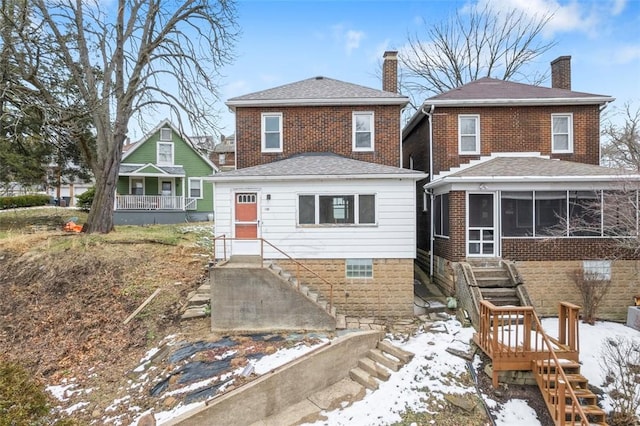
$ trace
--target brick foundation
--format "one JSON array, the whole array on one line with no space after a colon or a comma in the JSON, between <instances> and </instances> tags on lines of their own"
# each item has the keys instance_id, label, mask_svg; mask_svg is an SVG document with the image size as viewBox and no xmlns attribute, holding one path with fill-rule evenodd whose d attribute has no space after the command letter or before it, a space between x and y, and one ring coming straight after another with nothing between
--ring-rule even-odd
<instances>
[{"instance_id":1,"label":"brick foundation","mask_svg":"<svg viewBox=\"0 0 640 426\"><path fill-rule=\"evenodd\" d=\"M413 316L413 259L374 259L373 266L373 279L345 279L345 259L306 259L301 263L333 284L333 302L339 312L348 316L383 318L400 318ZM319 291L325 299L329 300L329 286L308 272L301 269L302 282ZM276 261L278 265L294 275L296 271L295 262L280 259Z\"/></svg>"}]
</instances>

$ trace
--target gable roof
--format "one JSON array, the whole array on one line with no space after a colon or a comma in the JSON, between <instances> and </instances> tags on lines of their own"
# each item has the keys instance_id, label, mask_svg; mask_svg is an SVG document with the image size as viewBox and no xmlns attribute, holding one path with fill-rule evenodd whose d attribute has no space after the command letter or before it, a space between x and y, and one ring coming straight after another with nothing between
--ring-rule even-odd
<instances>
[{"instance_id":1,"label":"gable roof","mask_svg":"<svg viewBox=\"0 0 640 426\"><path fill-rule=\"evenodd\" d=\"M425 173L418 171L366 162L343 157L332 153L307 153L294 156L281 160L251 167L218 173L209 179L216 181L255 180L299 180L324 179L367 178L393 178L422 179L426 177Z\"/></svg>"},{"instance_id":2,"label":"gable roof","mask_svg":"<svg viewBox=\"0 0 640 426\"><path fill-rule=\"evenodd\" d=\"M442 174L434 176L434 180L426 185L425 188L432 188L447 184L460 183L521 183L525 184L557 182L562 183L567 182L600 183L609 182L622 183L628 181L640 181L640 175L619 169L614 169L596 165L553 159L531 153L498 153L489 157L485 157Z\"/></svg>"},{"instance_id":3,"label":"gable roof","mask_svg":"<svg viewBox=\"0 0 640 426\"><path fill-rule=\"evenodd\" d=\"M405 96L395 93L374 89L321 76L304 80L232 98L227 101L226 105L233 109L239 106L287 106L336 105L405 105L410 100Z\"/></svg>"},{"instance_id":4,"label":"gable roof","mask_svg":"<svg viewBox=\"0 0 640 426\"><path fill-rule=\"evenodd\" d=\"M120 165L119 170L119 176L161 176L163 175L175 177L183 177L187 174L182 166L159 166L151 163L141 164L135 164L125 163Z\"/></svg>"},{"instance_id":5,"label":"gable roof","mask_svg":"<svg viewBox=\"0 0 640 426\"><path fill-rule=\"evenodd\" d=\"M217 166L209 160L209 158L198 150L192 140L181 132L170 120L165 118L149 132L137 141L124 146L121 162L124 163L126 158L134 152L162 128L168 127L172 129L173 132L180 136L191 149L198 155L215 171L219 171Z\"/></svg>"}]
</instances>

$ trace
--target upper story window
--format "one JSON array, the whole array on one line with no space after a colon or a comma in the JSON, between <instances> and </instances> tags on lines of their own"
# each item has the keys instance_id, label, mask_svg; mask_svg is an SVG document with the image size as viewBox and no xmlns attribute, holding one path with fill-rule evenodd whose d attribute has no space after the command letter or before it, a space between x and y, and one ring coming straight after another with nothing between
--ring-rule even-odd
<instances>
[{"instance_id":1,"label":"upper story window","mask_svg":"<svg viewBox=\"0 0 640 426\"><path fill-rule=\"evenodd\" d=\"M458 115L459 133L459 153L463 155L475 155L480 154L480 115Z\"/></svg>"},{"instance_id":2,"label":"upper story window","mask_svg":"<svg viewBox=\"0 0 640 426\"><path fill-rule=\"evenodd\" d=\"M220 153L222 154L219 154L219 163L220 165L224 165L226 162L226 155L224 153Z\"/></svg>"},{"instance_id":3,"label":"upper story window","mask_svg":"<svg viewBox=\"0 0 640 426\"><path fill-rule=\"evenodd\" d=\"M374 112L353 112L353 151L374 151Z\"/></svg>"},{"instance_id":4,"label":"upper story window","mask_svg":"<svg viewBox=\"0 0 640 426\"><path fill-rule=\"evenodd\" d=\"M572 114L552 114L552 153L573 153L573 133Z\"/></svg>"},{"instance_id":5,"label":"upper story window","mask_svg":"<svg viewBox=\"0 0 640 426\"><path fill-rule=\"evenodd\" d=\"M169 128L161 128L160 131L160 140L163 141L172 141L172 130Z\"/></svg>"},{"instance_id":6,"label":"upper story window","mask_svg":"<svg viewBox=\"0 0 640 426\"><path fill-rule=\"evenodd\" d=\"M262 139L261 143L262 147L262 152L282 152L283 148L282 127L282 113L262 113Z\"/></svg>"},{"instance_id":7,"label":"upper story window","mask_svg":"<svg viewBox=\"0 0 640 426\"><path fill-rule=\"evenodd\" d=\"M174 165L174 144L170 142L157 142L157 159L156 164L161 165Z\"/></svg>"}]
</instances>

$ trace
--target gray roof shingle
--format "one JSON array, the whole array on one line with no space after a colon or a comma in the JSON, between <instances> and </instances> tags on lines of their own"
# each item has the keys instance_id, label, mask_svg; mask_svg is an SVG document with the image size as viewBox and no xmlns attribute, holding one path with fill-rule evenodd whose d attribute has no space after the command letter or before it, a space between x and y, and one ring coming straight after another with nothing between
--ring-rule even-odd
<instances>
[{"instance_id":1,"label":"gray roof shingle","mask_svg":"<svg viewBox=\"0 0 640 426\"><path fill-rule=\"evenodd\" d=\"M563 89L538 86L496 79L486 77L471 82L441 94L429 98L424 102L427 104L439 101L478 100L497 100L501 99L518 100L545 99L567 99L602 98L602 102L606 102L610 97L603 95L592 94Z\"/></svg>"},{"instance_id":2,"label":"gray roof shingle","mask_svg":"<svg viewBox=\"0 0 640 426\"><path fill-rule=\"evenodd\" d=\"M281 104L329 103L333 102L338 103L358 103L366 100L370 103L385 104L403 104L408 102L408 97L395 93L374 89L321 76L304 80L232 98L225 103L229 106L242 106L254 104L259 105L267 103L274 105Z\"/></svg>"},{"instance_id":3,"label":"gray roof shingle","mask_svg":"<svg viewBox=\"0 0 640 426\"><path fill-rule=\"evenodd\" d=\"M457 177L466 178L479 177L477 178L492 177L578 177L592 176L596 178L599 176L631 176L631 174L622 170L609 168L596 165L537 157L511 157L506 156L493 158L481 163L464 168L456 172L446 175L450 178Z\"/></svg>"},{"instance_id":4,"label":"gray roof shingle","mask_svg":"<svg viewBox=\"0 0 640 426\"><path fill-rule=\"evenodd\" d=\"M308 153L294 156L281 160L251 167L218 173L212 178L216 180L241 180L245 178L284 178L340 176L375 177L401 177L421 179L427 176L423 173L418 171L366 162L347 158L330 153Z\"/></svg>"}]
</instances>

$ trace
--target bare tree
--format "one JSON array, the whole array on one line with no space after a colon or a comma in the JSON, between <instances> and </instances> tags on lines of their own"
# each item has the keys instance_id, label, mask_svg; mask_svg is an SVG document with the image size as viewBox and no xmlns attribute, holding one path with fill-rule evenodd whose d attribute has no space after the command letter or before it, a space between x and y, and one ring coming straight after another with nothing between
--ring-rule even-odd
<instances>
[{"instance_id":1,"label":"bare tree","mask_svg":"<svg viewBox=\"0 0 640 426\"><path fill-rule=\"evenodd\" d=\"M631 103L627 102L622 109L615 116L622 115L625 123L619 124L614 123L613 117L609 116L603 123L602 134L605 140L602 147L602 163L607 166L612 167L622 168L634 171L640 172L640 106L634 109Z\"/></svg>"},{"instance_id":2,"label":"bare tree","mask_svg":"<svg viewBox=\"0 0 640 426\"><path fill-rule=\"evenodd\" d=\"M158 0L121 0L103 7L99 1L73 0L34 0L22 3L30 7L28 25L15 25L14 30L20 34L22 43L14 45L14 53L19 60L25 81L43 98L49 109L58 114L57 121L68 122L87 114L95 130L95 147L80 140L80 146L96 179L96 192L85 231L107 233L113 229L113 208L119 168L130 119L165 106L178 121L182 115L197 129L216 128L214 103L217 99L216 77L221 66L231 60L231 48L236 35L234 3L230 0L189 0L178 2ZM60 79L68 81L73 90L61 92L56 82ZM57 66L57 73L49 72Z\"/></svg>"},{"instance_id":3,"label":"bare tree","mask_svg":"<svg viewBox=\"0 0 640 426\"><path fill-rule=\"evenodd\" d=\"M455 16L448 20L427 28L425 36L408 35L408 48L400 53L400 59L407 77L405 84L410 91L428 95L438 94L483 77L490 77L505 80L516 80L525 78L523 68L552 48L557 43L540 41L543 29L553 15L549 14L531 17L522 11L511 10L505 12L494 9L487 5L483 8L473 7L466 12L457 11ZM539 84L547 75L538 76L534 75L532 83Z\"/></svg>"}]
</instances>

